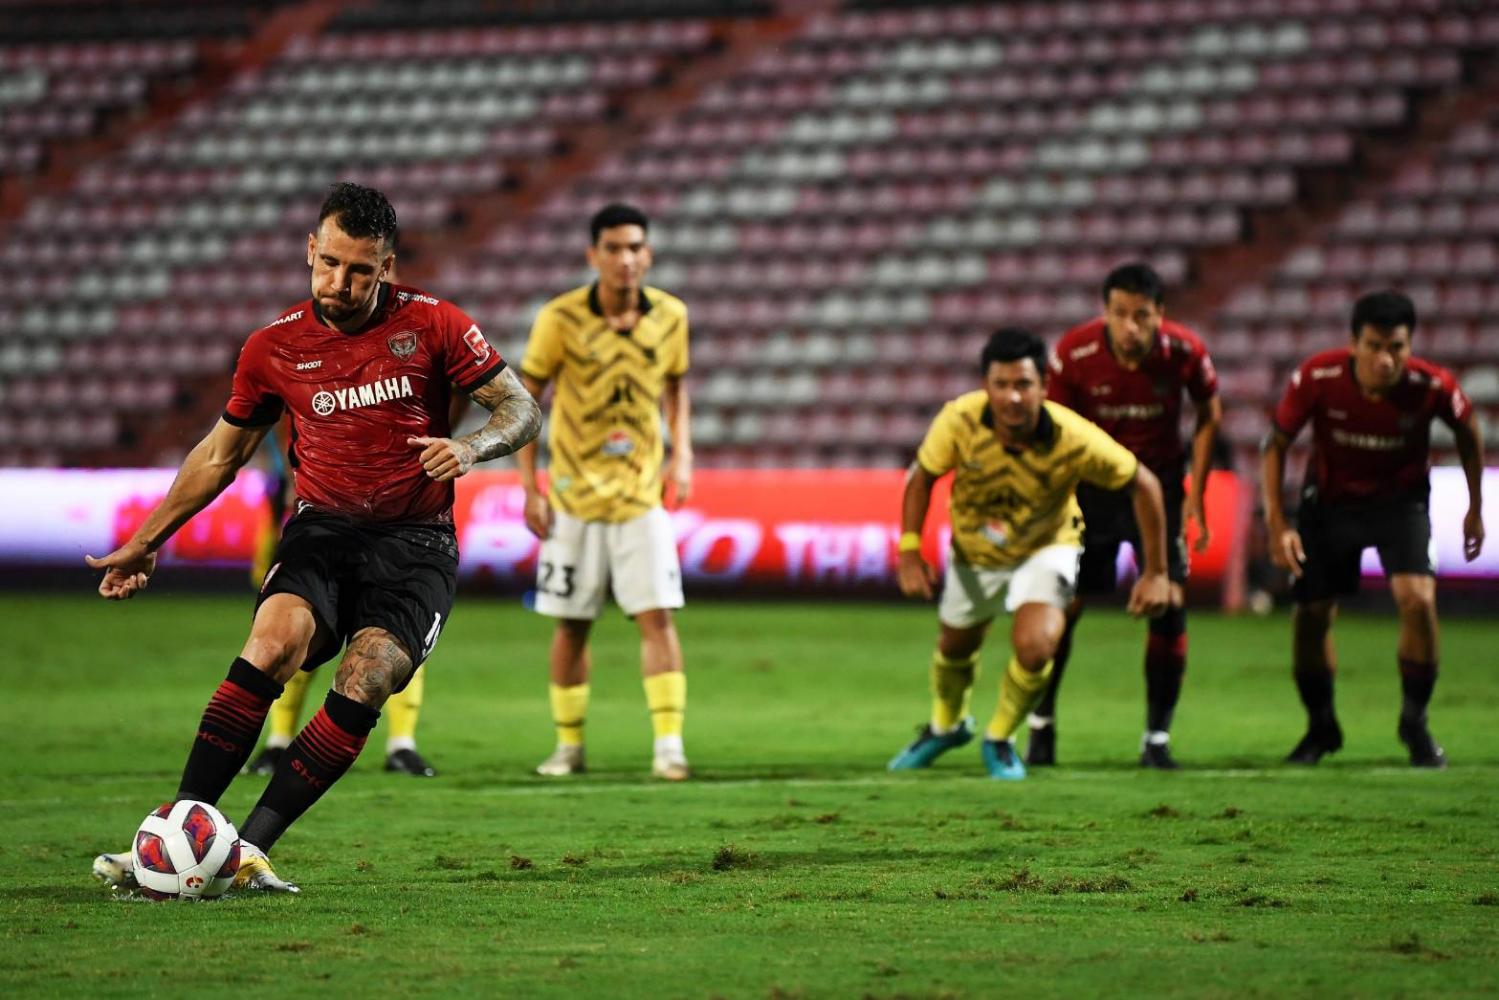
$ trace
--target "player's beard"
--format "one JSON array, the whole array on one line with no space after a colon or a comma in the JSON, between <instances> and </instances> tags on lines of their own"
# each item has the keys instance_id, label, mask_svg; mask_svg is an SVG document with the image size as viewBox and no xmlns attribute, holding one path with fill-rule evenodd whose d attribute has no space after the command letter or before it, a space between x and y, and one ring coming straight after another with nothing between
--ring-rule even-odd
<instances>
[{"instance_id":1,"label":"player's beard","mask_svg":"<svg viewBox=\"0 0 1499 1000\"><path fill-rule=\"evenodd\" d=\"M337 322L346 321L359 313L363 304L351 301L346 301L335 297L333 298L319 298L319 305L323 314L327 319Z\"/></svg>"}]
</instances>

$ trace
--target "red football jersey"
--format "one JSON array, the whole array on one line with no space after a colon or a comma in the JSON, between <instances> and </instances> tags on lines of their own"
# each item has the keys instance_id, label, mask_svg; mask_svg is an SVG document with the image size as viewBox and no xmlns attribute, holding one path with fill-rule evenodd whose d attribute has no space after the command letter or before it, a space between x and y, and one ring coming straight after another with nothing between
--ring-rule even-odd
<instances>
[{"instance_id":1,"label":"red football jersey","mask_svg":"<svg viewBox=\"0 0 1499 1000\"><path fill-rule=\"evenodd\" d=\"M1400 380L1382 399L1368 398L1355 382L1352 351L1338 348L1315 355L1296 369L1274 415L1274 423L1281 433L1293 439L1309 419L1313 426L1313 454L1309 469L1323 501L1337 503L1376 499L1424 499L1428 492L1430 422L1437 417L1454 427L1467 416L1472 407L1449 370L1414 357L1408 360Z\"/></svg>"},{"instance_id":2,"label":"red football jersey","mask_svg":"<svg viewBox=\"0 0 1499 1000\"><path fill-rule=\"evenodd\" d=\"M1217 390L1217 375L1202 340L1189 328L1169 320L1163 321L1154 346L1134 371L1123 367L1110 350L1105 320L1098 318L1065 332L1051 355L1047 397L1087 417L1137 456L1151 471L1179 479L1185 452L1180 430L1183 389L1196 403L1212 398Z\"/></svg>"},{"instance_id":3,"label":"red football jersey","mask_svg":"<svg viewBox=\"0 0 1499 1000\"><path fill-rule=\"evenodd\" d=\"M449 518L454 494L453 483L438 483L425 474L417 449L407 444L408 436L448 437L451 384L468 393L493 378L506 364L470 317L453 305L409 287L384 285L380 304L363 330L345 334L322 323L314 300L308 300L250 336L241 350L224 419L240 427L273 425L286 409L292 417L291 453L298 500L370 521L431 521Z\"/></svg>"}]
</instances>

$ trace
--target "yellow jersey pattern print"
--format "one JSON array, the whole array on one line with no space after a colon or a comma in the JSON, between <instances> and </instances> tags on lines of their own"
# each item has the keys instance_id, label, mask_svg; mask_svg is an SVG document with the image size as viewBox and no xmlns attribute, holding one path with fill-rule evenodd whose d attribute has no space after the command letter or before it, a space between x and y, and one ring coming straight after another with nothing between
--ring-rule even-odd
<instances>
[{"instance_id":1,"label":"yellow jersey pattern print","mask_svg":"<svg viewBox=\"0 0 1499 1000\"><path fill-rule=\"evenodd\" d=\"M688 368L688 319L683 301L652 286L641 289L639 321L631 331L616 331L605 320L595 284L562 294L543 306L534 323L521 366L524 375L554 383L548 438L550 452L549 495L552 507L583 520L621 522L637 518L661 502L664 447L660 401L667 379L683 377Z\"/></svg>"},{"instance_id":2,"label":"yellow jersey pattern print","mask_svg":"<svg viewBox=\"0 0 1499 1000\"><path fill-rule=\"evenodd\" d=\"M1022 449L1008 449L995 437L993 418L985 391L977 389L946 404L934 420L918 452L917 461L933 477L954 471L950 505L954 552L964 563L985 569L1015 566L1043 547L1058 544L1080 544L1083 522L1075 491L1080 480L1108 489L1119 489L1131 482L1138 466L1135 456L1093 423L1062 405L1044 401L1034 442Z\"/></svg>"}]
</instances>

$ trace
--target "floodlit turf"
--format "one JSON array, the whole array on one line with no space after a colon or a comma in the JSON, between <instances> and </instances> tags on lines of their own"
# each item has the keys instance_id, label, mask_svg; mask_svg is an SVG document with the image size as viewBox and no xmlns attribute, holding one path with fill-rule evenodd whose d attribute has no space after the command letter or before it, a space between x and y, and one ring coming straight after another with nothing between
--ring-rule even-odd
<instances>
[{"instance_id":1,"label":"floodlit turf","mask_svg":"<svg viewBox=\"0 0 1499 1000\"><path fill-rule=\"evenodd\" d=\"M511 602L464 598L433 659L420 740L441 773L429 782L380 772L383 727L357 766L276 848L279 870L306 887L300 898L244 896L204 905L117 903L86 874L96 851L124 849L137 822L173 789L196 717L244 638L250 600L151 593L122 606L83 597L0 597L6 656L0 669L0 991L6 995L449 996L998 996L1491 995L1499 990L1499 691L1492 623L1448 620L1433 725L1454 763L1447 773L1413 773L1394 737L1398 692L1391 620L1348 616L1338 624L1345 750L1312 771L1277 763L1301 735L1302 717L1287 671L1288 620L1191 616L1192 667L1175 736L1183 773L1142 773L1134 764L1142 715L1141 625L1102 611L1084 621L1060 714L1059 767L1017 785L984 779L974 743L924 773L888 775L883 767L924 716L933 609L898 605L697 603L679 619L691 677L687 745L698 777L682 787L647 779L649 738L632 628L615 615L598 627L588 777L556 782L530 774L551 747L544 675L548 625ZM975 706L981 720L992 710L1002 656L997 644L985 659ZM241 777L220 805L241 819L266 779Z\"/></svg>"}]
</instances>

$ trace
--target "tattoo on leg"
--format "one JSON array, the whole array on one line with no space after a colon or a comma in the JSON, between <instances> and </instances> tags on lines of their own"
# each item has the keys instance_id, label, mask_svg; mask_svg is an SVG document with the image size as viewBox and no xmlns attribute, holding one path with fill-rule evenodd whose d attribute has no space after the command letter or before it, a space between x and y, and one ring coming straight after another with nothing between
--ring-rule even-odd
<instances>
[{"instance_id":1,"label":"tattoo on leg","mask_svg":"<svg viewBox=\"0 0 1499 1000\"><path fill-rule=\"evenodd\" d=\"M334 688L347 697L375 707L382 705L397 684L413 671L412 660L400 643L387 633L377 629L366 629L357 634L349 646L338 671Z\"/></svg>"}]
</instances>

